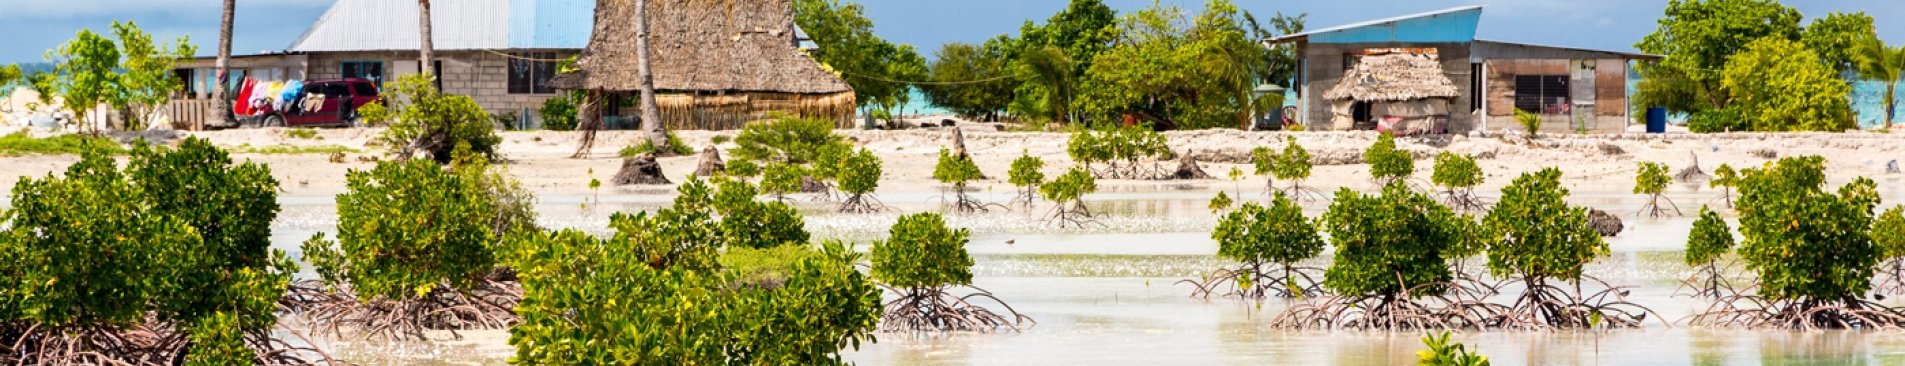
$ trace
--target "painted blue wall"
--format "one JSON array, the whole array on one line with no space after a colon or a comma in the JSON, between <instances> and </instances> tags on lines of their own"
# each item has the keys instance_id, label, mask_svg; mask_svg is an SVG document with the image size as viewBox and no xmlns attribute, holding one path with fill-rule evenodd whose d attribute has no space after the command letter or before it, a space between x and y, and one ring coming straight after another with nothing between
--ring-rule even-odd
<instances>
[{"instance_id":1,"label":"painted blue wall","mask_svg":"<svg viewBox=\"0 0 1905 366\"><path fill-rule=\"evenodd\" d=\"M1481 14L1481 9L1476 9L1419 17L1310 35L1309 42L1316 43L1383 43L1387 42L1410 43L1433 43L1470 42L1474 40Z\"/></svg>"},{"instance_id":2,"label":"painted blue wall","mask_svg":"<svg viewBox=\"0 0 1905 366\"><path fill-rule=\"evenodd\" d=\"M509 0L509 47L514 48L562 48L579 49L587 46L592 29L595 0Z\"/></svg>"}]
</instances>

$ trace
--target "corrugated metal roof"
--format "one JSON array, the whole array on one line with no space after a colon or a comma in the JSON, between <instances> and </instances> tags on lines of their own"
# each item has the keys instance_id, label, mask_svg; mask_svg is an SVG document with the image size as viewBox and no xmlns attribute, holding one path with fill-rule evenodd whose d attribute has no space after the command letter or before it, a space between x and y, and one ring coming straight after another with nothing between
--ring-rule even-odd
<instances>
[{"instance_id":1,"label":"corrugated metal roof","mask_svg":"<svg viewBox=\"0 0 1905 366\"><path fill-rule=\"evenodd\" d=\"M433 0L432 5L433 47L438 50L512 49L579 49L586 46L593 23L594 0ZM297 40L290 45L288 51L299 52L402 50L417 50L419 42L417 2L405 0L339 0Z\"/></svg>"},{"instance_id":2,"label":"corrugated metal roof","mask_svg":"<svg viewBox=\"0 0 1905 366\"><path fill-rule=\"evenodd\" d=\"M1391 42L1465 42L1473 40L1483 6L1476 5L1459 7L1342 25L1276 37L1264 42L1272 44L1302 39L1307 39L1314 43L1368 43Z\"/></svg>"}]
</instances>

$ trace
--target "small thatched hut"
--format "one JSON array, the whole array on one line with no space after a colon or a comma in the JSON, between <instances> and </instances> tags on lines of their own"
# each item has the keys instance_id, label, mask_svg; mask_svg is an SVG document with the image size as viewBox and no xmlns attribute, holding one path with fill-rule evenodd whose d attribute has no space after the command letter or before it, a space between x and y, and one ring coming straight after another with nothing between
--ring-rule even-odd
<instances>
[{"instance_id":1,"label":"small thatched hut","mask_svg":"<svg viewBox=\"0 0 1905 366\"><path fill-rule=\"evenodd\" d=\"M1324 97L1332 102L1333 124L1335 130L1371 129L1381 125L1400 134L1429 133L1445 133L1449 119L1449 100L1459 95L1456 86L1443 73L1436 54L1390 53L1364 56L1346 71L1338 84L1325 92Z\"/></svg>"},{"instance_id":2,"label":"small thatched hut","mask_svg":"<svg viewBox=\"0 0 1905 366\"><path fill-rule=\"evenodd\" d=\"M663 125L669 129L738 129L746 123L779 114L834 120L840 127L851 127L856 98L850 86L798 49L791 0L720 1L716 0L647 0L650 59ZM619 102L636 98L640 85L637 75L635 2L627 0L597 0L594 33L576 63L577 72L557 76L550 84L560 89L585 90L610 102L597 103L607 128L633 128L640 113L635 103Z\"/></svg>"}]
</instances>

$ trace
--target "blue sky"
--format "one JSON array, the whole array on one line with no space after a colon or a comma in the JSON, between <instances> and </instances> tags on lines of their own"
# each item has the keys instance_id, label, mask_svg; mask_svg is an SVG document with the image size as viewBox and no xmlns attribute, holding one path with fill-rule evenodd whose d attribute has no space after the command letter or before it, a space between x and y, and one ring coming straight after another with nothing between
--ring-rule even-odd
<instances>
[{"instance_id":1,"label":"blue sky","mask_svg":"<svg viewBox=\"0 0 1905 366\"><path fill-rule=\"evenodd\" d=\"M1309 14L1310 27L1315 28L1464 5L1487 4L1478 38L1629 51L1637 40L1653 30L1666 0L1507 0L1485 1L1453 0L1233 0L1263 19L1277 12ZM188 35L204 54L211 54L216 43L220 0L0 0L0 63L39 62L46 51L71 38L81 28L104 30L112 20L132 20L164 40ZM930 57L930 53L946 42L978 42L999 34L1014 33L1025 20L1041 21L1065 6L1065 0L863 0L876 25L876 33L891 40L914 45ZM284 49L335 0L240 0L233 49L238 55ZM1905 0L1810 0L1785 2L1811 17L1833 12L1865 11L1877 19L1879 35L1893 43L1905 43ZM1154 0L1105 0L1121 12L1149 6ZM1202 0L1155 0L1194 12L1201 8Z\"/></svg>"}]
</instances>

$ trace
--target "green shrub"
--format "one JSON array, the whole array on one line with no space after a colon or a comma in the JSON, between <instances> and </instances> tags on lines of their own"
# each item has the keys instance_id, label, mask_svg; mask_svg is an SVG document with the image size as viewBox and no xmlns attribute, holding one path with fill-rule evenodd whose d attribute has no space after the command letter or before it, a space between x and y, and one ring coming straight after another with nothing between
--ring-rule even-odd
<instances>
[{"instance_id":1,"label":"green shrub","mask_svg":"<svg viewBox=\"0 0 1905 366\"><path fill-rule=\"evenodd\" d=\"M368 123L389 124L388 128L376 140L393 149L392 153L401 157L410 157L419 152L428 153L431 158L441 164L448 164L454 157L453 151L460 145L466 145L469 151L491 158L495 157L496 149L502 139L495 134L490 115L469 96L445 94L435 88L432 75L425 73L404 76L385 91L379 102L366 105L360 112Z\"/></svg>"},{"instance_id":2,"label":"green shrub","mask_svg":"<svg viewBox=\"0 0 1905 366\"><path fill-rule=\"evenodd\" d=\"M769 121L752 123L745 126L734 140L736 147L730 150L730 154L736 159L771 163L775 162L795 164L804 164L827 161L819 158L822 148L831 145L846 145L844 137L834 133L834 121L818 119L784 118Z\"/></svg>"},{"instance_id":3,"label":"green shrub","mask_svg":"<svg viewBox=\"0 0 1905 366\"><path fill-rule=\"evenodd\" d=\"M1883 253L1867 230L1872 224L1872 210L1879 198L1870 179L1860 178L1840 188L1836 194L1821 189L1825 182L1823 157L1784 158L1761 169L1747 169L1742 175L1738 205L1740 231L1744 238L1737 252L1751 270L1756 271L1761 282L1758 293L1770 300L1840 301L1857 297L1870 289L1874 270Z\"/></svg>"},{"instance_id":4,"label":"green shrub","mask_svg":"<svg viewBox=\"0 0 1905 366\"><path fill-rule=\"evenodd\" d=\"M1690 132L1699 133L1743 132L1752 130L1751 122L1744 117L1740 108L1734 107L1723 108L1706 110L1692 113L1688 121L1688 128Z\"/></svg>"},{"instance_id":5,"label":"green shrub","mask_svg":"<svg viewBox=\"0 0 1905 366\"><path fill-rule=\"evenodd\" d=\"M772 163L764 169L760 182L761 192L777 199L784 199L784 195L801 192L802 178L807 175L808 170L800 166L782 163Z\"/></svg>"},{"instance_id":6,"label":"green shrub","mask_svg":"<svg viewBox=\"0 0 1905 366\"><path fill-rule=\"evenodd\" d=\"M1890 259L1905 258L1905 205L1891 207L1876 218L1872 226L1871 235L1877 245L1881 248L1884 258Z\"/></svg>"},{"instance_id":7,"label":"green shrub","mask_svg":"<svg viewBox=\"0 0 1905 366\"><path fill-rule=\"evenodd\" d=\"M1091 174L1080 167L1074 167L1051 181L1040 186L1041 195L1049 201L1062 204L1071 203L1082 203L1082 196L1086 194L1095 193L1097 189L1096 180Z\"/></svg>"},{"instance_id":8,"label":"green shrub","mask_svg":"<svg viewBox=\"0 0 1905 366\"><path fill-rule=\"evenodd\" d=\"M732 140L732 137L728 135L716 135L711 138L712 143L717 144L723 144L728 142Z\"/></svg>"},{"instance_id":9,"label":"green shrub","mask_svg":"<svg viewBox=\"0 0 1905 366\"><path fill-rule=\"evenodd\" d=\"M818 253L803 245L773 251L787 251L765 269L746 269L781 272L783 279L771 286L744 280L748 272L689 266L656 266L646 250L621 244L623 240L602 240L571 230L552 233L540 232L513 236L511 260L524 284L524 300L517 310L524 320L511 329L509 343L517 349L511 364L843 364L838 351L871 340L881 300L877 288L852 266L856 255L837 244L828 244ZM631 231L617 236L644 236L656 234L651 231ZM630 238L640 242L666 242L663 238ZM712 242L684 243L688 246L714 246Z\"/></svg>"},{"instance_id":10,"label":"green shrub","mask_svg":"<svg viewBox=\"0 0 1905 366\"><path fill-rule=\"evenodd\" d=\"M1709 182L1709 188L1722 188L1722 198L1729 209L1733 207L1734 191L1738 186L1740 179L1739 175L1734 168L1726 164L1722 164L1715 169L1714 176Z\"/></svg>"},{"instance_id":11,"label":"green shrub","mask_svg":"<svg viewBox=\"0 0 1905 366\"><path fill-rule=\"evenodd\" d=\"M1370 166L1370 173L1373 180L1385 186L1390 182L1406 179L1414 172L1413 159L1409 152L1398 149L1393 135L1385 131L1379 137L1377 141L1364 151L1363 157Z\"/></svg>"},{"instance_id":12,"label":"green shrub","mask_svg":"<svg viewBox=\"0 0 1905 366\"><path fill-rule=\"evenodd\" d=\"M737 159L732 159L724 163L726 164L724 172L729 175L739 177L750 177L762 174L762 167L756 162L751 160Z\"/></svg>"},{"instance_id":13,"label":"green shrub","mask_svg":"<svg viewBox=\"0 0 1905 366\"><path fill-rule=\"evenodd\" d=\"M617 233L610 242L629 247L651 267L661 269L677 267L698 270L716 268L716 254L723 243L722 229L713 216L714 205L713 190L703 181L692 178L678 187L678 195L672 206L654 211L652 215L646 211L631 215L619 212L611 215L609 226Z\"/></svg>"},{"instance_id":14,"label":"green shrub","mask_svg":"<svg viewBox=\"0 0 1905 366\"><path fill-rule=\"evenodd\" d=\"M210 366L254 364L254 352L245 347L245 334L239 323L238 317L230 313L216 312L205 316L190 324L189 339L190 346L186 355L185 366Z\"/></svg>"},{"instance_id":15,"label":"green shrub","mask_svg":"<svg viewBox=\"0 0 1905 366\"><path fill-rule=\"evenodd\" d=\"M577 101L582 97L579 92L566 92L546 100L537 112L542 119L543 129L554 131L572 131L578 127L577 117L578 113Z\"/></svg>"},{"instance_id":16,"label":"green shrub","mask_svg":"<svg viewBox=\"0 0 1905 366\"><path fill-rule=\"evenodd\" d=\"M1636 185L1632 193L1656 196L1664 193L1671 178L1668 172L1669 168L1663 164L1653 162L1643 161L1638 164L1638 171L1636 177Z\"/></svg>"},{"instance_id":17,"label":"green shrub","mask_svg":"<svg viewBox=\"0 0 1905 366\"><path fill-rule=\"evenodd\" d=\"M965 248L971 233L965 229L949 229L939 214L919 213L902 216L890 230L890 237L883 241L876 241L871 250L871 275L875 280L897 288L925 288L932 289L970 284L972 277L970 268L974 263Z\"/></svg>"},{"instance_id":18,"label":"green shrub","mask_svg":"<svg viewBox=\"0 0 1905 366\"><path fill-rule=\"evenodd\" d=\"M1285 146L1281 153L1277 155L1275 162L1271 168L1271 172L1277 179L1299 182L1308 178L1311 174L1312 169L1311 156L1307 150L1297 142L1294 137L1289 137Z\"/></svg>"},{"instance_id":19,"label":"green shrub","mask_svg":"<svg viewBox=\"0 0 1905 366\"><path fill-rule=\"evenodd\" d=\"M867 196L876 190L882 173L882 164L880 159L870 151L863 148L842 160L833 173L839 184L838 189L850 196L842 205L842 211L857 212L873 211L877 209L876 205L867 200Z\"/></svg>"},{"instance_id":20,"label":"green shrub","mask_svg":"<svg viewBox=\"0 0 1905 366\"><path fill-rule=\"evenodd\" d=\"M1008 174L1008 182L1018 188L1019 192L1015 200L1022 201L1028 205L1036 198L1039 187L1044 181L1046 177L1042 170L1045 164L1041 158L1032 156L1022 151L1022 156L1012 161Z\"/></svg>"},{"instance_id":21,"label":"green shrub","mask_svg":"<svg viewBox=\"0 0 1905 366\"><path fill-rule=\"evenodd\" d=\"M1441 286L1422 286L1449 281L1452 273L1446 262L1448 251L1465 238L1456 222L1461 218L1424 194L1417 193L1398 183L1385 186L1381 196L1367 196L1346 188L1339 190L1328 210L1320 220L1336 249L1333 262L1325 273L1325 287L1335 293L1350 296L1406 297L1442 292Z\"/></svg>"},{"instance_id":22,"label":"green shrub","mask_svg":"<svg viewBox=\"0 0 1905 366\"><path fill-rule=\"evenodd\" d=\"M77 155L88 151L99 150L108 154L122 154L126 151L120 144L108 138L91 136L80 134L65 134L42 138L36 138L30 137L25 129L0 137L0 155L7 156L14 156L38 154Z\"/></svg>"},{"instance_id":23,"label":"green shrub","mask_svg":"<svg viewBox=\"0 0 1905 366\"><path fill-rule=\"evenodd\" d=\"M1450 341L1450 332L1444 331L1440 333L1432 333L1424 336L1423 341L1427 349L1417 352L1419 358L1417 366L1489 366L1490 362L1487 357L1472 353L1462 344Z\"/></svg>"},{"instance_id":24,"label":"green shrub","mask_svg":"<svg viewBox=\"0 0 1905 366\"><path fill-rule=\"evenodd\" d=\"M258 281L274 282L279 286L275 290L268 285L261 292L236 291L237 287L248 284L232 282L241 270L253 271L252 275L295 273L295 266L284 262L281 254L270 249L271 224L280 210L277 200L278 185L267 166L248 162L235 165L228 154L202 138L192 137L182 142L177 150L139 146L132 152L125 174L141 190L151 209L178 219L194 229L200 239L197 246L183 247L192 257L204 260L179 269L173 275L185 293L198 294L166 303L161 308L172 319L194 319L218 311L245 310L238 315L247 329L262 329L274 324L274 306L235 308L250 296L276 297L290 278L259 278Z\"/></svg>"},{"instance_id":25,"label":"green shrub","mask_svg":"<svg viewBox=\"0 0 1905 366\"><path fill-rule=\"evenodd\" d=\"M1452 190L1459 189L1470 189L1483 183L1484 175L1474 159L1466 155L1445 151L1436 155L1431 179L1432 183Z\"/></svg>"},{"instance_id":26,"label":"green shrub","mask_svg":"<svg viewBox=\"0 0 1905 366\"><path fill-rule=\"evenodd\" d=\"M1227 193L1223 191L1219 191L1209 202L1208 207L1214 214L1223 212L1230 209L1234 205L1234 201L1229 197Z\"/></svg>"},{"instance_id":27,"label":"green shrub","mask_svg":"<svg viewBox=\"0 0 1905 366\"><path fill-rule=\"evenodd\" d=\"M714 195L712 208L720 215L720 235L726 248L768 248L791 244L807 243L810 234L804 229L804 218L791 206L782 202L761 202L756 200L757 190L748 182L731 180L721 183L719 191Z\"/></svg>"},{"instance_id":28,"label":"green shrub","mask_svg":"<svg viewBox=\"0 0 1905 366\"><path fill-rule=\"evenodd\" d=\"M1718 213L1703 207L1700 213L1700 217L1694 223L1688 238L1684 259L1685 263L1690 266L1698 266L1711 264L1735 246L1735 240L1731 229Z\"/></svg>"},{"instance_id":29,"label":"green shrub","mask_svg":"<svg viewBox=\"0 0 1905 366\"><path fill-rule=\"evenodd\" d=\"M766 248L728 247L718 256L717 261L720 268L733 272L738 282L742 284L772 286L786 282L789 275L788 271L795 263L819 257L819 253L805 243L798 245L785 245Z\"/></svg>"},{"instance_id":30,"label":"green shrub","mask_svg":"<svg viewBox=\"0 0 1905 366\"><path fill-rule=\"evenodd\" d=\"M644 154L652 154L672 156L685 156L694 154L694 150L688 146L672 131L665 131L666 141L665 146L667 154L662 154L663 150L654 145L652 141L644 140L640 144L625 147L618 152L618 156L624 158L630 158Z\"/></svg>"},{"instance_id":31,"label":"green shrub","mask_svg":"<svg viewBox=\"0 0 1905 366\"><path fill-rule=\"evenodd\" d=\"M943 183L952 184L962 189L968 182L980 179L983 175L978 166L970 159L952 154L950 150L942 148L933 173L933 178Z\"/></svg>"},{"instance_id":32,"label":"green shrub","mask_svg":"<svg viewBox=\"0 0 1905 366\"><path fill-rule=\"evenodd\" d=\"M423 161L380 162L370 171L353 170L347 173L348 192L336 196L338 215L337 248L319 234L305 243L304 252L327 284L351 284L361 300L420 298L446 285L453 289L467 289L495 268L492 247L497 236L493 228L497 207L485 190L467 177Z\"/></svg>"},{"instance_id":33,"label":"green shrub","mask_svg":"<svg viewBox=\"0 0 1905 366\"><path fill-rule=\"evenodd\" d=\"M1212 239L1217 241L1219 246L1218 256L1239 261L1263 274L1261 267L1266 264L1274 264L1288 269L1293 263L1318 256L1324 248L1324 243L1318 235L1315 223L1303 216L1299 206L1282 194L1276 194L1269 208L1253 203L1245 203L1238 209L1224 216L1211 234ZM1225 198L1220 191L1220 198Z\"/></svg>"},{"instance_id":34,"label":"green shrub","mask_svg":"<svg viewBox=\"0 0 1905 366\"><path fill-rule=\"evenodd\" d=\"M1130 127L1107 127L1094 130L1082 130L1072 133L1067 143L1067 153L1075 161L1089 168L1093 164L1104 163L1109 165L1105 177L1114 179L1131 178L1140 178L1144 175L1137 170L1138 162L1145 158L1164 158L1171 155L1167 140L1162 134L1146 127L1132 126Z\"/></svg>"},{"instance_id":35,"label":"green shrub","mask_svg":"<svg viewBox=\"0 0 1905 366\"><path fill-rule=\"evenodd\" d=\"M1504 236L1488 245L1489 268L1494 275L1501 278L1517 276L1533 284L1549 278L1573 280L1582 277L1582 268L1594 258L1608 253L1608 246L1589 224L1587 208L1568 205L1565 201L1568 190L1560 186L1561 171L1553 167L1524 174L1503 189L1501 200L1494 209L1483 218L1483 223Z\"/></svg>"}]
</instances>

